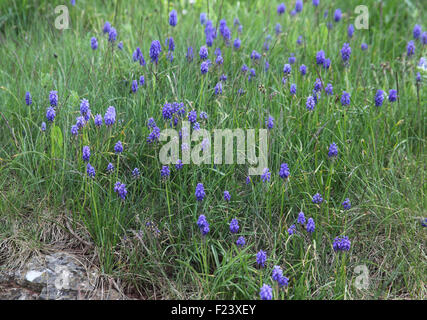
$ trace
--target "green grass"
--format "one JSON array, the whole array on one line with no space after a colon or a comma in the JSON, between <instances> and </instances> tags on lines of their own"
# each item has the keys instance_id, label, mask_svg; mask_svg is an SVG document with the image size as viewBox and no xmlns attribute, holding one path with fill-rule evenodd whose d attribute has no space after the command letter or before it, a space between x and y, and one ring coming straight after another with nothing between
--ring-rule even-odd
<instances>
[{"instance_id":1,"label":"green grass","mask_svg":"<svg viewBox=\"0 0 427 320\"><path fill-rule=\"evenodd\" d=\"M426 230L419 222L426 215L426 74L415 67L427 51L417 40L415 55L407 59L406 44L412 37L413 26L426 20L426 5L421 1L364 1L369 9L369 30L356 30L352 39L347 39L347 27L356 17L351 1L322 1L317 11L308 0L301 14L292 17L288 14L294 2L286 1L287 13L281 16L276 13L277 2L245 1L198 1L191 7L187 1L171 2L89 1L77 0L74 8L66 1L70 14L70 30L54 29L56 1L4 1L0 5L0 262L6 268L16 267L32 254L45 250L86 248L103 274L120 280L126 292L137 293L140 298L225 299L258 299L261 284L273 285L274 299L426 299ZM275 118L275 128L269 132L269 166L272 176L270 183L264 183L256 176L246 185L247 165L187 165L179 172L171 165L171 179L165 182L160 177L159 145L147 144L147 120L153 116L161 129L168 127L160 115L163 103L183 101L188 110L207 111L209 119L200 126L209 130L224 128L260 129L269 115ZM223 67L213 66L207 75L201 76L198 52L205 39L199 20L199 12L208 12L214 24L225 18L234 38L238 35L232 19L238 17L243 26L241 50L237 51L225 46L220 36L209 50L209 58L214 61L214 49L220 46L224 59ZM96 128L92 120L75 138L69 131L79 113L80 100L84 98L89 100L92 114L104 114L108 106L116 107L118 121L110 128ZM167 36L174 37L176 46L173 63L167 61L164 47L157 68L149 61L149 46L157 38L163 45ZM323 93L313 112L306 111L305 101L319 75L323 82L333 84L334 96ZM299 227L297 235L289 236L287 231L301 210L317 224L312 236ZM39 127L46 117L50 90L58 90L59 100L55 120L43 133ZM398 89L399 101L375 108L374 95L378 89L388 90ZM108 20L116 29L125 49L113 48L102 33L103 23ZM357 275L353 269L365 264L369 271L369 289L359 290L353 285ZM270 277L274 265L280 265L289 279L289 288L279 290ZM83 145L89 145L92 153L90 162L96 169L96 179L88 179L81 153ZM332 248L334 237L347 235L352 243L350 252L336 254ZM237 236L229 233L229 222L233 217L239 220L239 234L247 239L243 250L236 247ZM250 59L252 49L262 53L264 39L269 33L272 37L270 48L255 66ZM328 71L316 67L315 54L322 48L333 63ZM292 52L297 58L286 85L282 85L283 67ZM210 224L209 235L202 237L196 223L199 214L205 214ZM348 41L352 49L349 67L344 67L339 49ZM337 7L343 10L343 19L328 32L327 25ZM148 64L144 68L132 61L132 52L139 46ZM113 190L115 181L126 183L128 193L123 202ZM261 249L268 253L265 269L256 268L255 255ZM282 162L288 163L292 174L286 182L279 178L278 171ZM197 203L194 193L197 182L203 182L206 192L204 201ZM256 78L249 82L240 69L244 63L256 69ZM131 81L145 75L146 84L134 94L130 91ZM214 95L214 88L222 72L228 76L221 95ZM172 29L168 24L168 14L173 6L178 12L178 25ZM333 141L338 145L339 153L335 162L328 159L328 148ZM339 98L344 90L351 94L351 106L342 107ZM319 206L312 203L311 196L319 191L326 201ZM194 49L195 61L188 63L184 54L190 44ZM123 141L125 151L119 156L113 152L117 140ZM34 102L29 107L24 102L25 91L30 91ZM229 190L233 199L227 205L222 198L223 190ZM353 208L344 212L341 203L349 197ZM90 38L98 37L99 49L90 49ZM301 64L307 65L308 73L303 78L298 71ZM297 94L291 97L289 90L290 83L297 84ZM105 173L109 161L116 166L114 174ZM284 31L277 37L273 31L278 21ZM140 178L133 178L131 172L136 166L141 172ZM422 72L423 82L417 86L414 75ZM369 45L367 52L360 49L362 41ZM295 44L299 35L303 35L303 45ZM329 10L329 19L322 19L325 8ZM266 58L270 65L268 72L263 71ZM246 93L240 97L237 92L241 87Z\"/></svg>"}]
</instances>

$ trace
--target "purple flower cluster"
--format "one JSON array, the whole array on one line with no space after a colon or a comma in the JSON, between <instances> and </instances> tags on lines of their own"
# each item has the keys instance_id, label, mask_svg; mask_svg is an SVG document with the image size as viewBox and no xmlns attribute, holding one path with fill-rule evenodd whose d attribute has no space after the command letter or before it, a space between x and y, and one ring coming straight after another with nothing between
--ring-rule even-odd
<instances>
[{"instance_id":1,"label":"purple flower cluster","mask_svg":"<svg viewBox=\"0 0 427 320\"><path fill-rule=\"evenodd\" d=\"M249 71L248 81L252 81L250 80L254 77L256 77L256 73L254 68L251 68Z\"/></svg>"},{"instance_id":2,"label":"purple flower cluster","mask_svg":"<svg viewBox=\"0 0 427 320\"><path fill-rule=\"evenodd\" d=\"M393 89L390 89L389 93L389 97L388 98L390 102L395 102L397 99L397 90Z\"/></svg>"},{"instance_id":3,"label":"purple flower cluster","mask_svg":"<svg viewBox=\"0 0 427 320\"><path fill-rule=\"evenodd\" d=\"M238 38L236 38L233 43L233 46L236 50L240 48L241 46L241 40Z\"/></svg>"},{"instance_id":4,"label":"purple flower cluster","mask_svg":"<svg viewBox=\"0 0 427 320\"><path fill-rule=\"evenodd\" d=\"M118 154L123 152L123 146L121 141L120 140L115 144L114 149L115 153Z\"/></svg>"},{"instance_id":5,"label":"purple flower cluster","mask_svg":"<svg viewBox=\"0 0 427 320\"><path fill-rule=\"evenodd\" d=\"M102 126L103 120L102 115L100 114L96 114L94 118L94 122L96 127L98 127Z\"/></svg>"},{"instance_id":6,"label":"purple flower cluster","mask_svg":"<svg viewBox=\"0 0 427 320\"><path fill-rule=\"evenodd\" d=\"M84 121L83 125L87 122L89 121L91 114L90 106L89 105L89 101L85 99L82 99L81 102L80 109L80 113L83 118ZM81 127L80 123L78 126ZM80 121L82 121L81 119Z\"/></svg>"},{"instance_id":7,"label":"purple flower cluster","mask_svg":"<svg viewBox=\"0 0 427 320\"><path fill-rule=\"evenodd\" d=\"M207 60L201 63L201 65L200 70L201 68L201 74L206 74L209 70L210 62L211 61Z\"/></svg>"},{"instance_id":8,"label":"purple flower cluster","mask_svg":"<svg viewBox=\"0 0 427 320\"><path fill-rule=\"evenodd\" d=\"M133 93L137 93L136 92L138 89L138 81L134 80L132 82L131 89Z\"/></svg>"},{"instance_id":9,"label":"purple flower cluster","mask_svg":"<svg viewBox=\"0 0 427 320\"><path fill-rule=\"evenodd\" d=\"M270 130L273 129L274 125L274 118L270 115L265 121L265 123L266 127Z\"/></svg>"},{"instance_id":10,"label":"purple flower cluster","mask_svg":"<svg viewBox=\"0 0 427 320\"><path fill-rule=\"evenodd\" d=\"M218 65L222 65L224 60L223 61L223 57L220 55L219 54L216 58L215 63Z\"/></svg>"},{"instance_id":11,"label":"purple flower cluster","mask_svg":"<svg viewBox=\"0 0 427 320\"><path fill-rule=\"evenodd\" d=\"M261 58L261 54L259 53L255 50L253 50L250 56L250 58L254 61L259 60Z\"/></svg>"},{"instance_id":12,"label":"purple flower cluster","mask_svg":"<svg viewBox=\"0 0 427 320\"><path fill-rule=\"evenodd\" d=\"M170 176L170 171L169 166L165 165L163 166L162 167L162 168L160 172L162 178L166 179L167 178Z\"/></svg>"},{"instance_id":13,"label":"purple flower cluster","mask_svg":"<svg viewBox=\"0 0 427 320\"><path fill-rule=\"evenodd\" d=\"M162 110L162 115L165 120L167 120L171 119L174 112L173 108L172 110L172 105L169 103L165 103Z\"/></svg>"},{"instance_id":14,"label":"purple flower cluster","mask_svg":"<svg viewBox=\"0 0 427 320\"><path fill-rule=\"evenodd\" d=\"M273 291L270 285L265 284L261 287L260 292L260 298L263 300L272 300L273 295Z\"/></svg>"},{"instance_id":15,"label":"purple flower cluster","mask_svg":"<svg viewBox=\"0 0 427 320\"><path fill-rule=\"evenodd\" d=\"M297 90L296 84L291 84L290 89L290 93L291 95L295 95Z\"/></svg>"},{"instance_id":16,"label":"purple flower cluster","mask_svg":"<svg viewBox=\"0 0 427 320\"><path fill-rule=\"evenodd\" d=\"M318 193L316 193L312 198L312 202L316 204L319 204L323 202L323 200L322 196Z\"/></svg>"},{"instance_id":17,"label":"purple flower cluster","mask_svg":"<svg viewBox=\"0 0 427 320\"><path fill-rule=\"evenodd\" d=\"M140 172L138 168L134 168L132 172L132 176L135 178L139 177L140 176Z\"/></svg>"},{"instance_id":18,"label":"purple flower cluster","mask_svg":"<svg viewBox=\"0 0 427 320\"><path fill-rule=\"evenodd\" d=\"M344 210L349 210L351 207L350 199L348 198L347 197L343 203L342 203Z\"/></svg>"},{"instance_id":19,"label":"purple flower cluster","mask_svg":"<svg viewBox=\"0 0 427 320\"><path fill-rule=\"evenodd\" d=\"M111 126L115 123L116 117L116 112L114 107L113 106L109 106L104 116L104 121L106 126Z\"/></svg>"},{"instance_id":20,"label":"purple flower cluster","mask_svg":"<svg viewBox=\"0 0 427 320\"><path fill-rule=\"evenodd\" d=\"M96 37L92 37L91 40L91 47L94 51L95 50L98 48L98 42Z\"/></svg>"},{"instance_id":21,"label":"purple flower cluster","mask_svg":"<svg viewBox=\"0 0 427 320\"><path fill-rule=\"evenodd\" d=\"M256 262L258 266L263 267L265 266L265 264L267 257L266 253L262 250L261 250L257 253L256 258Z\"/></svg>"},{"instance_id":22,"label":"purple flower cluster","mask_svg":"<svg viewBox=\"0 0 427 320\"><path fill-rule=\"evenodd\" d=\"M206 234L210 231L209 224L207 221L206 217L204 215L200 215L198 219L197 224L203 236L208 235Z\"/></svg>"},{"instance_id":23,"label":"purple flower cluster","mask_svg":"<svg viewBox=\"0 0 427 320\"><path fill-rule=\"evenodd\" d=\"M109 42L114 43L117 39L117 32L115 28L113 27L111 27L108 34L109 38L108 39Z\"/></svg>"},{"instance_id":24,"label":"purple flower cluster","mask_svg":"<svg viewBox=\"0 0 427 320\"><path fill-rule=\"evenodd\" d=\"M138 46L133 53L132 58L134 62L139 62L141 66L145 66L146 64L146 62L142 53L141 49Z\"/></svg>"},{"instance_id":25,"label":"purple flower cluster","mask_svg":"<svg viewBox=\"0 0 427 320\"><path fill-rule=\"evenodd\" d=\"M234 234L238 232L239 228L238 221L237 219L232 219L231 223L230 221L230 227L229 225L230 231L230 232Z\"/></svg>"},{"instance_id":26,"label":"purple flower cluster","mask_svg":"<svg viewBox=\"0 0 427 320\"><path fill-rule=\"evenodd\" d=\"M290 173L290 171L287 163L282 163L280 168L279 173L280 178L285 179L289 177Z\"/></svg>"},{"instance_id":27,"label":"purple flower cluster","mask_svg":"<svg viewBox=\"0 0 427 320\"><path fill-rule=\"evenodd\" d=\"M306 218L303 212L301 211L298 215L297 220L297 224L301 225L304 229L305 226L305 228L308 233L313 233L315 230L315 223L313 219L314 218L308 218L308 220L306 220ZM288 232L289 235L295 234L297 230L297 228L295 224L294 224L289 227Z\"/></svg>"},{"instance_id":28,"label":"purple flower cluster","mask_svg":"<svg viewBox=\"0 0 427 320\"><path fill-rule=\"evenodd\" d=\"M208 50L206 46L202 46L199 51L199 56L201 60L206 60L208 57Z\"/></svg>"},{"instance_id":29,"label":"purple flower cluster","mask_svg":"<svg viewBox=\"0 0 427 320\"><path fill-rule=\"evenodd\" d=\"M190 62L194 59L194 55L193 46L192 48L191 46L187 48L186 58L188 62Z\"/></svg>"},{"instance_id":30,"label":"purple flower cluster","mask_svg":"<svg viewBox=\"0 0 427 320\"><path fill-rule=\"evenodd\" d=\"M114 165L111 163L110 162L107 166L106 172L107 171L108 173L112 173L114 170Z\"/></svg>"},{"instance_id":31,"label":"purple flower cluster","mask_svg":"<svg viewBox=\"0 0 427 320\"><path fill-rule=\"evenodd\" d=\"M70 130L72 135L75 136L79 135L78 134L78 131L79 129L77 125L73 125L71 128L71 130Z\"/></svg>"},{"instance_id":32,"label":"purple flower cluster","mask_svg":"<svg viewBox=\"0 0 427 320\"><path fill-rule=\"evenodd\" d=\"M51 105L49 108L48 106L46 113L46 117L49 122L53 122L55 118L56 114L55 110Z\"/></svg>"},{"instance_id":33,"label":"purple flower cluster","mask_svg":"<svg viewBox=\"0 0 427 320\"><path fill-rule=\"evenodd\" d=\"M330 66L331 62L332 61L328 58L325 58L324 62L323 63L323 68L326 70L328 70Z\"/></svg>"},{"instance_id":34,"label":"purple flower cluster","mask_svg":"<svg viewBox=\"0 0 427 320\"><path fill-rule=\"evenodd\" d=\"M88 177L93 178L95 177L95 171L94 167L89 164L91 163L88 163L87 166L87 171L86 169Z\"/></svg>"},{"instance_id":35,"label":"purple flower cluster","mask_svg":"<svg viewBox=\"0 0 427 320\"><path fill-rule=\"evenodd\" d=\"M178 170L182 169L183 165L182 161L179 159L178 159L175 165L175 168Z\"/></svg>"},{"instance_id":36,"label":"purple flower cluster","mask_svg":"<svg viewBox=\"0 0 427 320\"><path fill-rule=\"evenodd\" d=\"M217 31L215 27L214 28L213 23L211 20L207 20L209 21L206 21L205 28L206 44L209 48L210 47L213 45L213 40L216 39L217 35Z\"/></svg>"},{"instance_id":37,"label":"purple flower cluster","mask_svg":"<svg viewBox=\"0 0 427 320\"><path fill-rule=\"evenodd\" d=\"M261 178L263 181L264 182L270 182L271 177L271 173L269 169L268 168L264 168L263 173L262 172Z\"/></svg>"},{"instance_id":38,"label":"purple flower cluster","mask_svg":"<svg viewBox=\"0 0 427 320\"><path fill-rule=\"evenodd\" d=\"M54 107L57 106L58 100L58 96L57 91L50 91L49 97L50 103L50 105Z\"/></svg>"},{"instance_id":39,"label":"purple flower cluster","mask_svg":"<svg viewBox=\"0 0 427 320\"><path fill-rule=\"evenodd\" d=\"M299 69L302 76L306 75L307 71L307 67L303 64L299 67L301 68Z\"/></svg>"},{"instance_id":40,"label":"purple flower cluster","mask_svg":"<svg viewBox=\"0 0 427 320\"><path fill-rule=\"evenodd\" d=\"M342 16L342 13L341 8L340 10L339 8L335 10L334 15L334 20L335 22L339 22L340 21Z\"/></svg>"},{"instance_id":41,"label":"purple flower cluster","mask_svg":"<svg viewBox=\"0 0 427 320\"><path fill-rule=\"evenodd\" d=\"M201 14L200 12L200 21L201 25L204 25L207 21L207 17L206 13L202 12Z\"/></svg>"},{"instance_id":42,"label":"purple flower cluster","mask_svg":"<svg viewBox=\"0 0 427 320\"><path fill-rule=\"evenodd\" d=\"M337 157L338 153L338 148L336 144L334 143L332 143L329 148L328 155L329 158Z\"/></svg>"},{"instance_id":43,"label":"purple flower cluster","mask_svg":"<svg viewBox=\"0 0 427 320\"><path fill-rule=\"evenodd\" d=\"M313 111L316 104L315 98L311 95L307 97L306 104L306 109L309 111Z\"/></svg>"},{"instance_id":44,"label":"purple flower cluster","mask_svg":"<svg viewBox=\"0 0 427 320\"><path fill-rule=\"evenodd\" d=\"M283 276L283 271L281 267L279 266L274 266L273 268L272 275L272 279L277 282L280 288L288 286L289 280L287 277Z\"/></svg>"},{"instance_id":45,"label":"purple flower cluster","mask_svg":"<svg viewBox=\"0 0 427 320\"><path fill-rule=\"evenodd\" d=\"M32 104L32 98L30 92L26 92L25 97L26 106L27 104L28 106Z\"/></svg>"},{"instance_id":46,"label":"purple flower cluster","mask_svg":"<svg viewBox=\"0 0 427 320\"><path fill-rule=\"evenodd\" d=\"M287 76L291 73L292 69L290 64L285 64L283 70L284 75Z\"/></svg>"},{"instance_id":47,"label":"purple flower cluster","mask_svg":"<svg viewBox=\"0 0 427 320\"><path fill-rule=\"evenodd\" d=\"M196 123L197 119L197 111L195 110L193 110L189 112L188 115L188 121L193 124Z\"/></svg>"},{"instance_id":48,"label":"purple flower cluster","mask_svg":"<svg viewBox=\"0 0 427 320\"><path fill-rule=\"evenodd\" d=\"M223 197L225 201L229 202L231 200L231 196L229 192L230 191L225 190L223 194Z\"/></svg>"},{"instance_id":49,"label":"purple flower cluster","mask_svg":"<svg viewBox=\"0 0 427 320\"><path fill-rule=\"evenodd\" d=\"M223 38L225 43L228 45L231 38L231 32L227 25L226 20L222 19L220 22L219 29L220 33Z\"/></svg>"},{"instance_id":50,"label":"purple flower cluster","mask_svg":"<svg viewBox=\"0 0 427 320\"><path fill-rule=\"evenodd\" d=\"M315 224L313 219L311 218L310 217L307 221L306 228L307 232L312 233L315 231Z\"/></svg>"},{"instance_id":51,"label":"purple flower cluster","mask_svg":"<svg viewBox=\"0 0 427 320\"><path fill-rule=\"evenodd\" d=\"M174 10L172 10L169 15L169 24L173 27L175 27L177 24L177 12Z\"/></svg>"},{"instance_id":52,"label":"purple flower cluster","mask_svg":"<svg viewBox=\"0 0 427 320\"><path fill-rule=\"evenodd\" d=\"M321 91L322 87L322 83L320 79L318 78L317 78L314 84L314 92L318 92Z\"/></svg>"},{"instance_id":53,"label":"purple flower cluster","mask_svg":"<svg viewBox=\"0 0 427 320\"><path fill-rule=\"evenodd\" d=\"M288 229L288 234L291 235L296 233L296 228L295 224L292 224Z\"/></svg>"},{"instance_id":54,"label":"purple flower cluster","mask_svg":"<svg viewBox=\"0 0 427 320\"><path fill-rule=\"evenodd\" d=\"M351 242L346 235L345 237L336 237L333 242L333 247L334 251L349 251L351 246Z\"/></svg>"},{"instance_id":55,"label":"purple flower cluster","mask_svg":"<svg viewBox=\"0 0 427 320\"><path fill-rule=\"evenodd\" d=\"M276 35L279 35L282 31L282 27L280 23L277 23L275 26L275 31Z\"/></svg>"},{"instance_id":56,"label":"purple flower cluster","mask_svg":"<svg viewBox=\"0 0 427 320\"><path fill-rule=\"evenodd\" d=\"M340 52L341 52L341 56L344 63L347 63L350 58L351 52L351 48L349 44L348 43L344 43L342 48Z\"/></svg>"},{"instance_id":57,"label":"purple flower cluster","mask_svg":"<svg viewBox=\"0 0 427 320\"><path fill-rule=\"evenodd\" d=\"M420 25L416 24L414 27L413 31L413 35L414 39L419 39L421 35L422 31L422 29Z\"/></svg>"},{"instance_id":58,"label":"purple flower cluster","mask_svg":"<svg viewBox=\"0 0 427 320\"><path fill-rule=\"evenodd\" d=\"M301 0L296 0L295 7L295 11L298 13L302 11L303 7L303 1Z\"/></svg>"},{"instance_id":59,"label":"purple flower cluster","mask_svg":"<svg viewBox=\"0 0 427 320\"><path fill-rule=\"evenodd\" d=\"M127 194L126 185L120 182L116 182L116 183L114 187L114 192L116 192L124 201Z\"/></svg>"},{"instance_id":60,"label":"purple flower cluster","mask_svg":"<svg viewBox=\"0 0 427 320\"><path fill-rule=\"evenodd\" d=\"M204 187L202 183L198 183L196 187L195 194L197 201L203 201L203 200L205 196L205 192Z\"/></svg>"},{"instance_id":61,"label":"purple flower cluster","mask_svg":"<svg viewBox=\"0 0 427 320\"><path fill-rule=\"evenodd\" d=\"M215 95L222 94L222 84L223 83L219 82L215 85L214 91L215 89Z\"/></svg>"},{"instance_id":62,"label":"purple flower cluster","mask_svg":"<svg viewBox=\"0 0 427 320\"><path fill-rule=\"evenodd\" d=\"M326 59L325 52L322 50L321 50L317 52L316 57L316 61L317 65L321 65L323 64L325 59Z\"/></svg>"},{"instance_id":63,"label":"purple flower cluster","mask_svg":"<svg viewBox=\"0 0 427 320\"><path fill-rule=\"evenodd\" d=\"M412 40L408 42L407 47L407 56L409 57L413 55L414 55L415 51L415 44L413 40Z\"/></svg>"},{"instance_id":64,"label":"purple flower cluster","mask_svg":"<svg viewBox=\"0 0 427 320\"><path fill-rule=\"evenodd\" d=\"M348 26L347 33L349 38L352 38L354 33L354 26L355 25L351 24Z\"/></svg>"},{"instance_id":65,"label":"purple flower cluster","mask_svg":"<svg viewBox=\"0 0 427 320\"><path fill-rule=\"evenodd\" d=\"M150 60L156 64L158 63L158 59L161 52L162 51L160 42L157 40L153 40L155 41L152 41L149 52Z\"/></svg>"},{"instance_id":66,"label":"purple flower cluster","mask_svg":"<svg viewBox=\"0 0 427 320\"><path fill-rule=\"evenodd\" d=\"M280 15L284 13L286 9L286 7L284 3L280 3L277 8L277 13Z\"/></svg>"},{"instance_id":67,"label":"purple flower cluster","mask_svg":"<svg viewBox=\"0 0 427 320\"><path fill-rule=\"evenodd\" d=\"M351 98L350 94L345 91L343 91L341 98L341 102L342 106L345 106L350 104L350 98Z\"/></svg>"},{"instance_id":68,"label":"purple flower cluster","mask_svg":"<svg viewBox=\"0 0 427 320\"><path fill-rule=\"evenodd\" d=\"M246 244L245 238L242 236L241 236L237 239L236 244L237 246L242 247Z\"/></svg>"},{"instance_id":69,"label":"purple flower cluster","mask_svg":"<svg viewBox=\"0 0 427 320\"><path fill-rule=\"evenodd\" d=\"M298 215L297 222L299 224L304 225L306 221L305 217L304 212L301 211Z\"/></svg>"},{"instance_id":70,"label":"purple flower cluster","mask_svg":"<svg viewBox=\"0 0 427 320\"><path fill-rule=\"evenodd\" d=\"M332 84L328 83L326 87L325 86L325 91L327 95L333 95L333 88Z\"/></svg>"},{"instance_id":71,"label":"purple flower cluster","mask_svg":"<svg viewBox=\"0 0 427 320\"><path fill-rule=\"evenodd\" d=\"M89 146L84 146L82 150L82 157L83 161L88 162L89 162L90 158L90 150Z\"/></svg>"},{"instance_id":72,"label":"purple flower cluster","mask_svg":"<svg viewBox=\"0 0 427 320\"><path fill-rule=\"evenodd\" d=\"M111 25L110 22L106 21L103 28L103 33L109 33L110 29L111 29Z\"/></svg>"},{"instance_id":73,"label":"purple flower cluster","mask_svg":"<svg viewBox=\"0 0 427 320\"><path fill-rule=\"evenodd\" d=\"M85 118L82 116L80 116L76 118L76 125L78 129L79 129L83 128L86 124Z\"/></svg>"}]
</instances>

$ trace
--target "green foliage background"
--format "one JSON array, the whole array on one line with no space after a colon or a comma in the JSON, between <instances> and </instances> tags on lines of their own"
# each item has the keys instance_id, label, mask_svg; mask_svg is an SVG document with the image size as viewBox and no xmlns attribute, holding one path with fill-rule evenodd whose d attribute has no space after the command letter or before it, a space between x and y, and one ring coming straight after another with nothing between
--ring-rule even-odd
<instances>
[{"instance_id":1,"label":"green foliage background","mask_svg":"<svg viewBox=\"0 0 427 320\"><path fill-rule=\"evenodd\" d=\"M224 299L257 299L263 282L274 286L274 299L426 298L426 231L419 222L426 215L426 73L416 68L420 57L426 56L426 48L417 40L415 57L406 58L406 46L416 22L426 30L426 4L422 1L363 1L369 9L369 30L356 30L352 40L347 39L347 25L354 22L356 1L322 1L317 10L306 0L302 13L292 18L288 14L295 1L286 1L287 13L281 16L276 13L278 1L197 1L192 5L187 1L76 1L76 6L58 1L1 1L0 6L0 261L3 266L14 266L28 254L49 247L69 247L58 234L68 233L65 221L71 221L71 226L97 255L96 263L104 274L121 279L127 290L145 298ZM268 114L276 119L269 138L269 165L273 179L266 185L257 176L249 186L245 184L247 165L186 165L180 173L172 167L171 179L165 183L160 177L159 148L146 143L148 118L153 117L161 128L168 127L160 117L164 102L183 101L189 110L206 111L210 117L202 128L264 128ZM207 12L215 24L224 18L236 37L233 19L238 17L243 26L242 48L235 52L218 38L208 53L214 61L213 49L219 46L223 52L224 66L212 67L207 76L201 76L197 50L204 44L204 28L199 21L200 12ZM89 99L92 114L104 114L108 106L115 106L119 121L111 129L94 127L93 121L75 138L71 136L70 129L79 113L81 98ZM167 36L174 37L176 46L173 63L167 61L165 47L157 69L149 62L144 68L132 61L132 52L139 46L148 62L150 42L158 38L163 45ZM323 94L313 113L306 111L305 102L318 76L334 85L334 97ZM261 52L267 34L272 36L271 46L255 68L257 76L250 83L240 69L244 63L251 66L250 55L253 49ZM287 232L301 210L317 224L312 237L300 227L298 234L290 237ZM59 97L56 119L43 133L40 128L45 116L51 90L57 90ZM55 30L55 6L66 4L70 14L70 30ZM110 45L101 30L107 19L115 27L124 46L122 51ZM369 268L370 285L367 290L356 290L354 267L365 264ZM290 280L288 289L280 290L272 284L271 271L274 265L280 265ZM399 101L390 105L387 99L379 109L374 104L375 91L398 89ZM80 151L85 144L91 147L91 164L96 168L96 179L87 179ZM338 235L348 235L353 244L349 253L334 253L331 242ZM234 217L239 220L239 235L245 236L247 244L242 250L235 247L236 236L229 234L229 222ZM322 48L332 61L331 70L316 70L315 53ZM297 60L286 86L282 84L282 68L292 52ZM196 224L199 214L205 214L211 226L209 236L202 238ZM352 50L349 68L344 68L339 51L345 41L350 43ZM112 191L116 180L126 183L128 192L125 202ZM266 269L256 268L255 255L260 248L268 253ZM328 32L327 25L337 7L343 10L343 19ZM197 204L194 193L197 182L204 182L207 198ZM291 176L286 183L277 176L282 162L290 164ZM326 156L331 142L337 143L340 156L333 162ZM223 73L228 76L221 95L215 96L214 87ZM168 14L172 8L178 10L178 25L172 29L168 24ZM146 84L132 95L129 84L145 75ZM338 99L344 90L351 93L351 105L343 108ZM318 207L311 202L311 196L319 191L327 201ZM124 143L125 151L119 158L112 149L118 139ZM189 64L184 55L189 45L194 47L195 60ZM343 212L341 202L350 197L353 209ZM105 170L109 161L116 165L116 172L109 176ZM227 205L222 198L223 190L230 190L232 200ZM308 74L302 78L297 70L303 62L308 68ZM31 92L33 103L29 108L24 101L25 91ZM90 38L98 37L99 49L90 49ZM297 96L289 95L289 83L297 84ZM276 37L273 26L281 22L283 33ZM422 72L423 81L418 87L415 81L416 72ZM130 173L137 166L142 176L135 180ZM370 47L365 53L359 48L363 41ZM301 34L305 42L299 47L295 42ZM263 71L265 59L271 64L268 72ZM236 94L240 87L247 92L242 97ZM323 18L324 9L329 9L328 19Z\"/></svg>"}]
</instances>

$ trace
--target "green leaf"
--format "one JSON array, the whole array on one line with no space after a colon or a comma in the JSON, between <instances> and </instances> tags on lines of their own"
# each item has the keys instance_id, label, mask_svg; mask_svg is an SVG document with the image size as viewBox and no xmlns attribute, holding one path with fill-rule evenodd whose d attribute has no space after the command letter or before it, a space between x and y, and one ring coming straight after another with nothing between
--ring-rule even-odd
<instances>
[{"instance_id":1,"label":"green leaf","mask_svg":"<svg viewBox=\"0 0 427 320\"><path fill-rule=\"evenodd\" d=\"M53 86L53 82L49 73L46 73L42 72L41 75L41 85L46 88L51 88Z\"/></svg>"},{"instance_id":2,"label":"green leaf","mask_svg":"<svg viewBox=\"0 0 427 320\"><path fill-rule=\"evenodd\" d=\"M324 47L326 45L328 37L328 29L326 24L325 23L321 23L319 27L320 29L320 34L319 41L321 44L320 48L321 47Z\"/></svg>"},{"instance_id":3,"label":"green leaf","mask_svg":"<svg viewBox=\"0 0 427 320\"><path fill-rule=\"evenodd\" d=\"M79 96L77 92L73 90L71 90L70 95L69 102L71 106L75 106L79 105Z\"/></svg>"},{"instance_id":4,"label":"green leaf","mask_svg":"<svg viewBox=\"0 0 427 320\"><path fill-rule=\"evenodd\" d=\"M62 133L59 127L55 125L53 125L51 129L51 157L54 158L58 158L62 156L63 144L63 138Z\"/></svg>"}]
</instances>

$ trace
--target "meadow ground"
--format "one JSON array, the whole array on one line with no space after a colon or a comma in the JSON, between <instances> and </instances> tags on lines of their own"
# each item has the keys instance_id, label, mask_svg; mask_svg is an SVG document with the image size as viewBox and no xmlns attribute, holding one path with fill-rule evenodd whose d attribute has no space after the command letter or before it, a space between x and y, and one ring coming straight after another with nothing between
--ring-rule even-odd
<instances>
[{"instance_id":1,"label":"meadow ground","mask_svg":"<svg viewBox=\"0 0 427 320\"><path fill-rule=\"evenodd\" d=\"M67 1L1 1L0 11L0 270L19 268L31 255L63 249L88 258L104 277L117 280L125 293L144 299L426 299L426 113L427 47L426 2L421 0L363 1L369 12L369 29L358 29L355 1L304 1L302 10L295 10L296 2L286 0L284 14L278 1L75 1L75 6ZM158 155L165 142L158 142L158 132L169 127L180 130L184 119L192 121L192 131L222 129L268 129L267 174L248 176L249 163L237 164L187 164L181 166L162 164ZM56 6L63 4L69 9L69 29L55 28ZM200 47L207 46L207 62Z\"/></svg>"}]
</instances>

